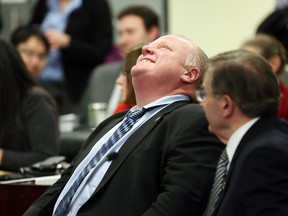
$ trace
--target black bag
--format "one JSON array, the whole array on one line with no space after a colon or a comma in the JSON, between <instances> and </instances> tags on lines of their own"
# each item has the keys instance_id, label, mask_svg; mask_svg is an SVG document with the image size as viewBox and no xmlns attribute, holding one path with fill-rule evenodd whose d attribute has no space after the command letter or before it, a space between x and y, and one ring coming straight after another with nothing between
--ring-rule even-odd
<instances>
[{"instance_id":1,"label":"black bag","mask_svg":"<svg viewBox=\"0 0 288 216\"><path fill-rule=\"evenodd\" d=\"M46 159L46 160L39 162L27 167L24 167L20 168L21 174L27 177L36 177L53 175L60 174L69 166L69 164L65 162L65 157L63 156L54 156L52 157Z\"/></svg>"}]
</instances>

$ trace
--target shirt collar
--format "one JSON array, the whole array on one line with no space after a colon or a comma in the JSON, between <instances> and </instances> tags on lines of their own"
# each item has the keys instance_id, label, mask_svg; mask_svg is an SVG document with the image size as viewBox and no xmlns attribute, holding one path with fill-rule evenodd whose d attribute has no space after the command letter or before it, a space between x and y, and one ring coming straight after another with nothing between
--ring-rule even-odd
<instances>
[{"instance_id":1,"label":"shirt collar","mask_svg":"<svg viewBox=\"0 0 288 216\"><path fill-rule=\"evenodd\" d=\"M159 99L151 103L144 106L145 109L152 108L150 107L162 106L173 103L179 101L190 101L190 98L187 96L182 94L178 94L176 95L166 96ZM132 111L134 111L138 108L135 106L130 109Z\"/></svg>"},{"instance_id":2,"label":"shirt collar","mask_svg":"<svg viewBox=\"0 0 288 216\"><path fill-rule=\"evenodd\" d=\"M235 131L229 139L227 145L226 149L229 160L229 164L228 167L229 167L234 155L239 144L241 140L245 134L256 121L259 120L259 117L255 118L254 118L243 125Z\"/></svg>"}]
</instances>

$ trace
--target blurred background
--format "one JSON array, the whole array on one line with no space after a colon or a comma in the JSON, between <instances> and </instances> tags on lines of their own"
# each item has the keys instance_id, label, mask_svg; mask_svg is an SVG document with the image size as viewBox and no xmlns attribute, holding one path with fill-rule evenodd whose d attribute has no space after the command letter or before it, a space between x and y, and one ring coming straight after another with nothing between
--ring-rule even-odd
<instances>
[{"instance_id":1,"label":"blurred background","mask_svg":"<svg viewBox=\"0 0 288 216\"><path fill-rule=\"evenodd\" d=\"M257 27L265 17L275 10L276 0L244 0L240 1L232 0L218 0L216 1L206 0L119 0L108 0L115 19L114 27L116 23L116 15L120 10L129 5L148 5L153 8L161 17L161 28L162 34L171 33L184 35L188 37L196 43L206 52L209 57L221 52L232 49L236 49L246 39L254 35ZM3 22L3 26L1 34L4 39L9 38L10 33L18 26L27 22L34 4L36 0L0 0L1 4L1 10ZM117 34L115 31L114 36L114 41L116 41Z\"/></svg>"}]
</instances>

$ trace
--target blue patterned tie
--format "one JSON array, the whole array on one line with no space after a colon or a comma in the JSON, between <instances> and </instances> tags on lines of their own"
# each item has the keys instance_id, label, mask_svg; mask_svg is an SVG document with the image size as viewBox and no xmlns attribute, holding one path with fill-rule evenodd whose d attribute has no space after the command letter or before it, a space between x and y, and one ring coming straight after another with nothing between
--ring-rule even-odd
<instances>
[{"instance_id":1,"label":"blue patterned tie","mask_svg":"<svg viewBox=\"0 0 288 216\"><path fill-rule=\"evenodd\" d=\"M228 156L226 150L226 148L222 153L220 157L220 159L218 163L214 181L210 197L208 205L206 212L206 216L210 216L214 213L216 205L217 202L220 194L223 190L225 186L225 180L227 172L227 166L229 162Z\"/></svg>"},{"instance_id":2,"label":"blue patterned tie","mask_svg":"<svg viewBox=\"0 0 288 216\"><path fill-rule=\"evenodd\" d=\"M80 184L90 171L90 170L96 166L96 165L100 160L117 141L126 133L130 130L137 120L141 118L144 114L146 110L144 108L141 110L137 110L133 112L129 111L126 115L126 119L123 122L118 128L111 136L105 144L103 144L96 154L86 166L79 175L70 188L63 198L60 202L55 211L54 216L64 216L67 211L71 201Z\"/></svg>"}]
</instances>

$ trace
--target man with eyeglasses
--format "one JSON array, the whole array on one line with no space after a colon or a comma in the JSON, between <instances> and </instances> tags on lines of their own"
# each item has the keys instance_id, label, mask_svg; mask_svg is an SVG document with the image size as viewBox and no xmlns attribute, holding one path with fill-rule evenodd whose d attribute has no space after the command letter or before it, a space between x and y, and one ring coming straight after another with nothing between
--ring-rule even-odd
<instances>
[{"instance_id":1,"label":"man with eyeglasses","mask_svg":"<svg viewBox=\"0 0 288 216\"><path fill-rule=\"evenodd\" d=\"M221 54L209 60L209 65L205 74L204 85L205 98L202 96L205 113L209 123L209 131L217 135L226 145L219 161L208 205L204 216L288 216L288 123L277 117L280 95L278 82L268 62L259 55L251 52L238 50Z\"/></svg>"}]
</instances>

